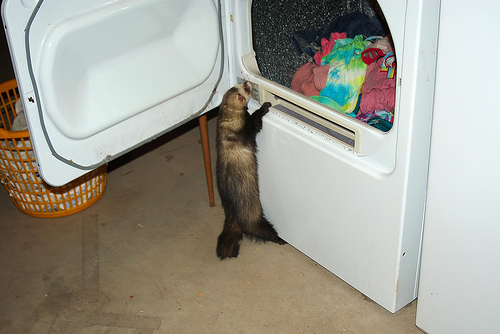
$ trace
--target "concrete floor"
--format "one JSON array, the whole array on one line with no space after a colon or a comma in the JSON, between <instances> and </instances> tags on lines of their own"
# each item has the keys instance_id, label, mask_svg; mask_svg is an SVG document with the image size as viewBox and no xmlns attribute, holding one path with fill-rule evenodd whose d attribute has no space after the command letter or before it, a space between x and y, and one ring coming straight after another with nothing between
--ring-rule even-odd
<instances>
[{"instance_id":1,"label":"concrete floor","mask_svg":"<svg viewBox=\"0 0 500 334\"><path fill-rule=\"evenodd\" d=\"M289 245L259 244L243 241L239 258L221 262L215 255L216 239L222 227L223 211L217 196L215 207L209 207L198 126L196 120L109 164L107 188L102 199L89 209L65 218L49 219L32 218L17 210L5 190L0 190L0 333L9 333L288 333L422 333L415 325L416 301L393 315ZM209 120L209 132L214 158L215 119Z\"/></svg>"}]
</instances>

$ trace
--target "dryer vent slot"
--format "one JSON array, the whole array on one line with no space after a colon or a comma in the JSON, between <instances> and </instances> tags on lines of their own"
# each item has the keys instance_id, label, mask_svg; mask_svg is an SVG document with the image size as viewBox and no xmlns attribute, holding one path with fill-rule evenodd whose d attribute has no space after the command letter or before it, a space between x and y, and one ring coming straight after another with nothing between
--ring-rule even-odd
<instances>
[{"instance_id":1,"label":"dryer vent slot","mask_svg":"<svg viewBox=\"0 0 500 334\"><path fill-rule=\"evenodd\" d=\"M339 124L335 123L330 120L323 118L304 109L283 100L277 99L278 103L272 107L276 111L287 116L288 118L292 118L304 126L310 129L336 141L354 150L356 146L355 132Z\"/></svg>"}]
</instances>

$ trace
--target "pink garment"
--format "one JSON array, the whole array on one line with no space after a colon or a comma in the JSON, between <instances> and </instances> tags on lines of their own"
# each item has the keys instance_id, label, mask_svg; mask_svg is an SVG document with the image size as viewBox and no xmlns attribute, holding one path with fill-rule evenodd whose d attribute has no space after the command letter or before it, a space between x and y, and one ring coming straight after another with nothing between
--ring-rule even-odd
<instances>
[{"instance_id":1,"label":"pink garment","mask_svg":"<svg viewBox=\"0 0 500 334\"><path fill-rule=\"evenodd\" d=\"M384 110L391 113L395 107L395 85L396 81L395 78L387 78L387 72L380 71L383 62L382 58L377 61L369 65L368 66L366 74L365 81L361 90L360 113L367 114L372 112L375 110L379 111Z\"/></svg>"},{"instance_id":2,"label":"pink garment","mask_svg":"<svg viewBox=\"0 0 500 334\"><path fill-rule=\"evenodd\" d=\"M322 37L321 42L322 50L316 53L314 56L315 61L317 65L321 65L321 61L322 57L323 57L331 52L334 46L337 39L343 39L347 38L347 34L344 32L340 33L334 32L332 32L329 39L323 38Z\"/></svg>"},{"instance_id":3,"label":"pink garment","mask_svg":"<svg viewBox=\"0 0 500 334\"><path fill-rule=\"evenodd\" d=\"M389 36L383 38L378 40L369 47L381 49L384 54L390 53L388 52L394 53L391 41Z\"/></svg>"},{"instance_id":4,"label":"pink garment","mask_svg":"<svg viewBox=\"0 0 500 334\"><path fill-rule=\"evenodd\" d=\"M307 62L298 69L294 75L291 85L292 89L309 97L312 96L317 96L321 90L325 87L328 73L329 69L329 65L319 66L311 62Z\"/></svg>"}]
</instances>

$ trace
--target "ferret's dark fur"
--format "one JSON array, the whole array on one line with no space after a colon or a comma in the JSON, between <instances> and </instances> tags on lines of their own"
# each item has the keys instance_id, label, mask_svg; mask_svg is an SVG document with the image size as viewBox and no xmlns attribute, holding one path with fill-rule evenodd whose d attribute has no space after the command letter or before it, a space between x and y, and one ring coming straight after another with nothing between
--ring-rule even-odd
<instances>
[{"instance_id":1,"label":"ferret's dark fur","mask_svg":"<svg viewBox=\"0 0 500 334\"><path fill-rule=\"evenodd\" d=\"M250 116L248 112L247 104L250 97L251 85L248 81L234 87L227 91L219 108L217 123L217 136L216 140L217 156L217 164L216 168L218 188L225 214L225 219L223 231L218 237L217 252L218 257L223 260L229 257L237 257L239 253L240 243L244 235L252 239L260 241L270 241L282 244L286 243L278 235L271 223L264 217L259 195L259 191L256 154L257 149L256 136L262 127L262 118L268 111L271 104L267 102Z\"/></svg>"}]
</instances>

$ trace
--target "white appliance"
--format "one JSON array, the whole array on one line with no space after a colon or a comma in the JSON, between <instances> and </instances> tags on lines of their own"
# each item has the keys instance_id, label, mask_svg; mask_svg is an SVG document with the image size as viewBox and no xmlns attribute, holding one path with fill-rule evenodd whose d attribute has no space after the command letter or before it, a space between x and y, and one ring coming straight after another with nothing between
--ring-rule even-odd
<instances>
[{"instance_id":1,"label":"white appliance","mask_svg":"<svg viewBox=\"0 0 500 334\"><path fill-rule=\"evenodd\" d=\"M498 109L498 80L500 69L495 64L500 45L491 40L491 33L500 29L498 18L498 2L490 1L441 0L441 11L435 98L430 160L427 205L425 221L419 294L417 308L417 326L429 333L498 333L500 326L498 301L500 297L500 212L497 206L500 195L500 178L498 174L500 134L496 120ZM475 58L482 70L475 70L469 66ZM478 54L478 45L483 51ZM469 41L466 47L462 41ZM465 46L458 50L457 45Z\"/></svg>"},{"instance_id":2,"label":"white appliance","mask_svg":"<svg viewBox=\"0 0 500 334\"><path fill-rule=\"evenodd\" d=\"M2 15L36 154L42 175L48 183L60 185L218 105L224 92L240 80L249 80L255 85L258 102L272 101L274 110L265 117L264 131L258 136L262 199L265 213L285 240L392 313L417 298L421 239L425 202L438 27L439 2L428 0L380 0L379 4L389 25L394 44L398 67L394 127L388 132L383 132L326 107L262 76L259 71L252 45L251 26L251 1L223 0L219 3L212 0L3 0ZM201 43L202 56L192 51L188 44L191 39ZM341 139L334 139L316 130L326 126ZM322 126L303 125L299 117L311 119Z\"/></svg>"}]
</instances>

